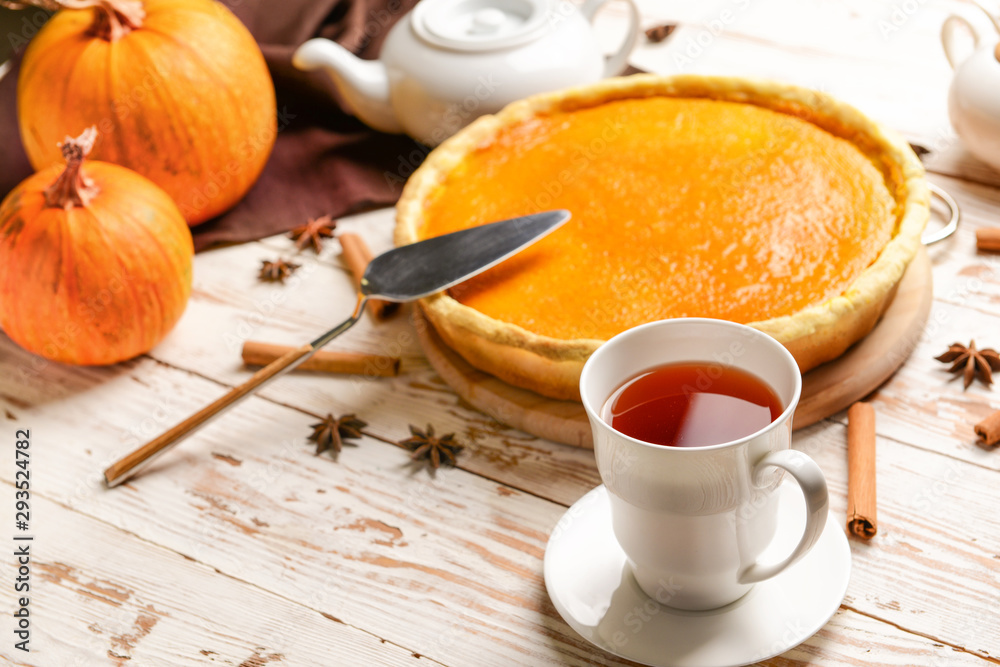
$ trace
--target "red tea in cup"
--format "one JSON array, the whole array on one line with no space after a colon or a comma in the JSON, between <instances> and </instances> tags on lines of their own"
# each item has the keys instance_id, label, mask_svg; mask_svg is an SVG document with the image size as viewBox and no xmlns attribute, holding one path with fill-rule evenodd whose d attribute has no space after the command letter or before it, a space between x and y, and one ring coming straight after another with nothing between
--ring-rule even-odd
<instances>
[{"instance_id":1,"label":"red tea in cup","mask_svg":"<svg viewBox=\"0 0 1000 667\"><path fill-rule=\"evenodd\" d=\"M658 445L674 447L696 447L726 443L751 435L767 426L781 415L783 406L773 390L764 381L752 374L737 368L706 362L672 363L652 368L627 380L609 398L602 411L603 418L615 430L633 438Z\"/></svg>"}]
</instances>

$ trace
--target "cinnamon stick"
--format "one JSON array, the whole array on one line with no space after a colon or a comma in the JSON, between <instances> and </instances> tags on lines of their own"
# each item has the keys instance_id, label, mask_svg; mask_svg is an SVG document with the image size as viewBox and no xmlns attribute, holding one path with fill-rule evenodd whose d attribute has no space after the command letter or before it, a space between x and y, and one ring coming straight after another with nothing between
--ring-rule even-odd
<instances>
[{"instance_id":1,"label":"cinnamon stick","mask_svg":"<svg viewBox=\"0 0 1000 667\"><path fill-rule=\"evenodd\" d=\"M400 358L372 354L318 350L312 357L301 364L298 369L334 373L363 375L371 377L393 377L399 374ZM245 364L255 366L265 366L290 351L294 347L255 341L246 341L243 346L242 357Z\"/></svg>"},{"instance_id":2,"label":"cinnamon stick","mask_svg":"<svg viewBox=\"0 0 1000 667\"><path fill-rule=\"evenodd\" d=\"M983 440L985 445L991 447L1000 442L1000 411L996 411L975 425L974 429L977 435Z\"/></svg>"},{"instance_id":3,"label":"cinnamon stick","mask_svg":"<svg viewBox=\"0 0 1000 667\"><path fill-rule=\"evenodd\" d=\"M858 402L852 405L848 411L848 496L847 527L850 532L860 538L867 540L875 536L877 531L876 492L876 460L875 413L873 407L867 403Z\"/></svg>"},{"instance_id":4,"label":"cinnamon stick","mask_svg":"<svg viewBox=\"0 0 1000 667\"><path fill-rule=\"evenodd\" d=\"M982 228L977 230L976 234L977 242L977 248L979 251L1000 252L1000 228Z\"/></svg>"},{"instance_id":5,"label":"cinnamon stick","mask_svg":"<svg viewBox=\"0 0 1000 667\"><path fill-rule=\"evenodd\" d=\"M374 256L363 239L356 234L345 232L338 236L342 248L343 256L354 278L355 286L359 290L366 267ZM400 304L376 299L372 299L367 303L371 313L377 320L386 319L398 310Z\"/></svg>"}]
</instances>

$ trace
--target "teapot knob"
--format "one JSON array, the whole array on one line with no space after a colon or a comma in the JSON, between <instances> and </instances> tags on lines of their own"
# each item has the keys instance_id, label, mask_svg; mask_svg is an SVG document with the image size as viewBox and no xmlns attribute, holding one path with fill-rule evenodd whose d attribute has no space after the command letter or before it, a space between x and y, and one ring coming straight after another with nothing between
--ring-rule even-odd
<instances>
[{"instance_id":1,"label":"teapot knob","mask_svg":"<svg viewBox=\"0 0 1000 667\"><path fill-rule=\"evenodd\" d=\"M497 32L507 19L504 12L496 8L485 8L476 12L473 16L471 33L476 34L488 34Z\"/></svg>"}]
</instances>

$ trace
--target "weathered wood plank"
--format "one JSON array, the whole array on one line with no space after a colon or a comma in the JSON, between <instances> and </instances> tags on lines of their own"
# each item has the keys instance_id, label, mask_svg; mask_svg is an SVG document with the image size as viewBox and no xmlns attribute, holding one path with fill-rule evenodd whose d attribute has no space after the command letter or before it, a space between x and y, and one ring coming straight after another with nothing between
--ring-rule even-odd
<instances>
[{"instance_id":1,"label":"weathered wood plank","mask_svg":"<svg viewBox=\"0 0 1000 667\"><path fill-rule=\"evenodd\" d=\"M14 410L18 424L34 423L38 470L45 470L38 492L261 588L279 594L447 664L460 664L469 651L490 653L501 663L562 664L605 664L605 658L573 635L552 610L541 581L541 560L548 533L565 508L460 470L442 469L433 480L410 469L406 452L369 438L341 454L339 463L312 456L304 438L311 417L255 398L240 407L228 425L217 422L157 464L159 470L115 491L100 488L99 469L143 430L217 391L215 384L147 360L138 362L131 373L67 368L49 369L48 385L64 387L62 396L35 404L29 392ZM852 543L856 564L847 604L860 612L986 657L1000 652L1000 636L989 615L969 615L967 609L993 609L999 602L1000 521L991 509L1000 493L993 482L997 472L886 440L880 442L880 461L889 462L889 472L880 475L881 534L872 545ZM830 480L834 511L843 514L846 473L842 425L828 422L806 430L795 443L817 459ZM88 448L72 448L73 439L86 428ZM105 408L125 391L129 397L113 413ZM18 352L3 355L4 372ZM928 652L952 651L929 646Z\"/></svg>"},{"instance_id":2,"label":"weathered wood plank","mask_svg":"<svg viewBox=\"0 0 1000 667\"><path fill-rule=\"evenodd\" d=\"M32 501L33 530L30 602L31 635L28 654L13 648L10 638L0 644L0 662L40 666L71 665L258 665L414 665L417 657L412 652L284 598L239 581L105 523L77 513L35 494ZM14 572L11 554L5 556L6 571ZM33 469L42 478L45 470L40 464ZM36 440L38 449L55 443ZM1 485L5 493L11 493L10 484Z\"/></svg>"},{"instance_id":3,"label":"weathered wood plank","mask_svg":"<svg viewBox=\"0 0 1000 667\"><path fill-rule=\"evenodd\" d=\"M997 520L989 498L998 493L994 482L997 472L879 437L877 461L879 517L879 534L870 542L851 539L854 568L845 604L849 607L990 659L1000 654L1000 629L989 615L968 614L967 609L1000 609L1000 532L988 525ZM795 437L795 447L811 455L823 470L831 490L833 511L843 517L846 509L846 427L829 421L805 429Z\"/></svg>"},{"instance_id":4,"label":"weathered wood plank","mask_svg":"<svg viewBox=\"0 0 1000 667\"><path fill-rule=\"evenodd\" d=\"M976 310L996 315L1000 314L1000 253L977 252L975 236L978 229L996 227L1000 222L996 213L1000 205L1000 192L995 188L969 183L958 179L935 176L931 179L955 197L962 212L962 222L958 231L953 237L932 248L935 270L935 297L941 301L957 305L964 305Z\"/></svg>"},{"instance_id":5,"label":"weathered wood plank","mask_svg":"<svg viewBox=\"0 0 1000 667\"><path fill-rule=\"evenodd\" d=\"M214 423L156 463L151 473L114 490L103 489L99 475L104 465L139 440L218 391L218 385L146 359L127 366L101 370L46 367L44 385L65 390L54 398L22 391L17 406L3 399L17 419L11 426L32 428L36 492L205 564L361 628L379 628L379 636L420 654L458 665L472 650L511 664L605 664L558 617L548 601L541 579L541 559L548 533L565 508L456 469L441 469L433 479L411 467L407 451L372 439L344 450L336 464L328 456L314 457L306 437L311 416L255 398L237 407L228 421ZM0 377L24 357L3 340ZM87 433L85 446L74 446L81 432Z\"/></svg>"},{"instance_id":6,"label":"weathered wood plank","mask_svg":"<svg viewBox=\"0 0 1000 667\"><path fill-rule=\"evenodd\" d=\"M416 654L280 597L259 590L117 529L46 500L35 503L38 528L36 545L47 558L33 563L31 654L15 654L8 645L0 646L0 657L9 665L155 664L190 665L212 663L251 665L412 665ZM929 640L896 629L872 618L842 609L813 639L765 664L774 665L830 664L843 665L871 664L871 655L879 655L881 664L911 665L936 655L950 665L963 667L988 664L965 652L940 653ZM419 656L430 664L439 664L425 656Z\"/></svg>"},{"instance_id":7,"label":"weathered wood plank","mask_svg":"<svg viewBox=\"0 0 1000 667\"><path fill-rule=\"evenodd\" d=\"M910 359L894 377L870 397L877 411L877 432L888 437L995 470L1000 469L1000 461L995 450L979 445L973 429L973 425L1000 407L996 393L978 383L963 392L961 376L947 374L947 366L933 359L952 343L960 340L967 344L972 337L981 345L989 344L990 334L998 330L1000 319L938 302L932 312L931 323ZM837 421L846 422L842 412L834 417Z\"/></svg>"},{"instance_id":8,"label":"weathered wood plank","mask_svg":"<svg viewBox=\"0 0 1000 667\"><path fill-rule=\"evenodd\" d=\"M949 667L970 666L987 667L995 663L962 650L944 646L922 637L901 631L897 628L874 620L870 617L842 607L826 626L806 642L782 655L760 664L770 667L795 667L809 665L848 665L864 667L876 664L887 667Z\"/></svg>"}]
</instances>

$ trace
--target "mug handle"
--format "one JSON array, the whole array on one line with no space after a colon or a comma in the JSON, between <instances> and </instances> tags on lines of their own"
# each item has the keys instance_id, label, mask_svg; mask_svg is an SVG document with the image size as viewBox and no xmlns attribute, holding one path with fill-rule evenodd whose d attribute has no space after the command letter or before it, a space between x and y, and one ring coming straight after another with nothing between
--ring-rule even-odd
<instances>
[{"instance_id":1,"label":"mug handle","mask_svg":"<svg viewBox=\"0 0 1000 667\"><path fill-rule=\"evenodd\" d=\"M625 0L629 8L629 30L619 50L606 58L603 77L616 76L626 69L628 58L635 46L639 35L640 14L634 0ZM581 12L588 21L593 24L597 11L610 0L588 0L581 8Z\"/></svg>"},{"instance_id":2,"label":"mug handle","mask_svg":"<svg viewBox=\"0 0 1000 667\"><path fill-rule=\"evenodd\" d=\"M960 27L972 35L973 39L973 50L977 49L981 40L978 32L975 28L968 20L961 16L955 15L950 15L942 25L940 37L943 49L949 63L953 70L957 68L968 56L967 54L959 60L957 52L956 54L955 33L956 27Z\"/></svg>"},{"instance_id":3,"label":"mug handle","mask_svg":"<svg viewBox=\"0 0 1000 667\"><path fill-rule=\"evenodd\" d=\"M750 584L759 582L773 577L806 555L818 540L826 525L828 518L828 493L826 481L819 467L811 457L797 450L787 449L768 453L754 468L753 475L754 483L760 485L767 469L773 467L781 468L788 472L800 486L806 501L806 524L804 533L798 544L788 557L776 563L765 564L754 562L741 571L738 579L740 584Z\"/></svg>"}]
</instances>

